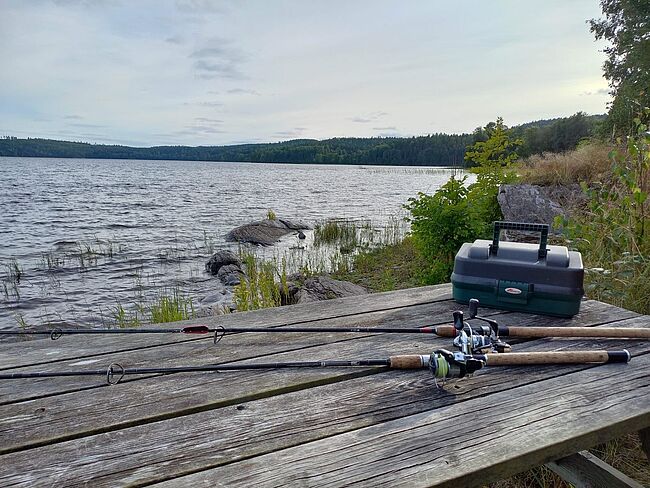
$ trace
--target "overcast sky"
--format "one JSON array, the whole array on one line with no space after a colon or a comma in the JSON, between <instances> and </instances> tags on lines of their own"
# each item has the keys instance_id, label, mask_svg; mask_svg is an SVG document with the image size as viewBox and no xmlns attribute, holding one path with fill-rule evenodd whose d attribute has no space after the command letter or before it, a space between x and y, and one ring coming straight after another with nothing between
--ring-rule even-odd
<instances>
[{"instance_id":1,"label":"overcast sky","mask_svg":"<svg viewBox=\"0 0 650 488\"><path fill-rule=\"evenodd\" d=\"M603 43L595 42L586 20L601 16L598 0L422 0L350 0L164 1L0 0L0 134L146 146L175 144L204 145L276 141L298 138L397 136L469 132L501 115L508 125L584 112L604 113L609 99L606 80L602 77Z\"/></svg>"}]
</instances>

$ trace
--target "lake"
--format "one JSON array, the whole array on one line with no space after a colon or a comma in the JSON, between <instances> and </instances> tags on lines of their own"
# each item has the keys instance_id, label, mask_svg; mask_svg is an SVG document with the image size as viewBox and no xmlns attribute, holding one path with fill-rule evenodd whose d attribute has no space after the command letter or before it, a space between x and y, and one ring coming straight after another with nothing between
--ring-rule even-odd
<instances>
[{"instance_id":1,"label":"lake","mask_svg":"<svg viewBox=\"0 0 650 488\"><path fill-rule=\"evenodd\" d=\"M203 269L214 249L227 248L237 250L237 244L226 243L223 236L234 227L265 217L269 208L280 218L297 219L313 224L329 218L370 219L376 228L405 215L401 205L419 192L432 193L456 171L444 168L269 164L204 162L23 158L0 158L0 329L21 326L109 326L115 323L114 316L119 307L131 308L156 293L177 290L191 298L196 308L230 292ZM263 255L299 252L297 237L290 235L275 247L255 250Z\"/></svg>"}]
</instances>

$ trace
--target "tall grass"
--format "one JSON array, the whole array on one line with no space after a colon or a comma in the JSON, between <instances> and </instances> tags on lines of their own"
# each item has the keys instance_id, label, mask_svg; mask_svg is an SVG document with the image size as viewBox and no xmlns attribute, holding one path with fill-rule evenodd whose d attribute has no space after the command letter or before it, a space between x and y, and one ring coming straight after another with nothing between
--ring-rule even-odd
<instances>
[{"instance_id":1,"label":"tall grass","mask_svg":"<svg viewBox=\"0 0 650 488\"><path fill-rule=\"evenodd\" d=\"M611 162L608 154L613 149L611 145L596 141L582 143L576 150L559 153L546 153L539 155L533 155L519 163L518 170L521 180L528 183L546 186L551 185L568 185L583 182L590 184L597 181L611 180Z\"/></svg>"},{"instance_id":2,"label":"tall grass","mask_svg":"<svg viewBox=\"0 0 650 488\"><path fill-rule=\"evenodd\" d=\"M341 249L350 252L359 245L360 241L359 237L360 229L365 223L360 222L349 219L329 219L318 223L314 226L314 246L335 245Z\"/></svg>"},{"instance_id":3,"label":"tall grass","mask_svg":"<svg viewBox=\"0 0 650 488\"><path fill-rule=\"evenodd\" d=\"M178 288L174 288L170 295L164 290L159 292L157 297L153 303L149 306L150 320L151 323L161 323L178 321L193 318L195 315L192 299L183 295Z\"/></svg>"},{"instance_id":4,"label":"tall grass","mask_svg":"<svg viewBox=\"0 0 650 488\"><path fill-rule=\"evenodd\" d=\"M286 262L282 260L279 264L277 260L267 261L257 258L253 253L245 252L240 257L246 273L239 285L235 286L233 297L234 303L238 311L246 311L279 306L282 304L282 293L286 296L288 292L287 287Z\"/></svg>"},{"instance_id":5,"label":"tall grass","mask_svg":"<svg viewBox=\"0 0 650 488\"><path fill-rule=\"evenodd\" d=\"M10 300L11 298L20 299L20 282L24 275L24 270L22 266L15 258L11 258L8 263L3 263L4 271L2 281L3 293L6 300Z\"/></svg>"},{"instance_id":6,"label":"tall grass","mask_svg":"<svg viewBox=\"0 0 650 488\"><path fill-rule=\"evenodd\" d=\"M185 296L179 288L174 288L170 290L164 289L159 291L155 297L148 302L141 297L141 301L134 303L131 308L125 308L124 305L118 302L111 312L114 325L118 327L135 327L140 326L146 323L161 323L178 321L190 319L196 317L192 298Z\"/></svg>"}]
</instances>

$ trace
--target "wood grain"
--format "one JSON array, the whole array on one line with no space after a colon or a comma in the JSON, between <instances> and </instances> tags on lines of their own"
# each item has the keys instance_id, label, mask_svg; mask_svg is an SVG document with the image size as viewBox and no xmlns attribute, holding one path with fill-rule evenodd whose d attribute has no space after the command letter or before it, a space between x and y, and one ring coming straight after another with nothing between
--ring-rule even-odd
<instances>
[{"instance_id":1,"label":"wood grain","mask_svg":"<svg viewBox=\"0 0 650 488\"><path fill-rule=\"evenodd\" d=\"M300 304L283 307L201 318L167 324L165 326L176 327L203 324L213 327L218 325L229 326L262 326L305 325L327 319L348 318L348 322L353 321L355 317L370 312L389 311L406 307L446 300L451 302L451 287L447 284L398 291L343 298L307 304ZM191 341L212 340L204 337L191 337L181 334L172 334L157 336L131 336L127 339L113 336L85 336L82 341L77 337L65 336L55 341L48 339L36 339L3 344L4 353L0 358L0 369L42 364L68 359L91 357L101 354L132 351L139 349ZM426 321L427 316L423 316L419 319ZM145 327L157 327L160 325L150 325Z\"/></svg>"},{"instance_id":2,"label":"wood grain","mask_svg":"<svg viewBox=\"0 0 650 488\"><path fill-rule=\"evenodd\" d=\"M630 364L490 367L465 380L450 383L440 391L427 371L390 371L380 368L191 374L137 378L111 388L94 380L62 379L0 385L0 461L0 486L137 486L165 482L165 486L338 485L346 484L427 486L438 483L469 487L484 475L494 480L604 441L619 429L621 433L649 426L647 363L650 349L647 339L585 339L511 340L518 352L627 347L636 356ZM127 341L111 337L67 338L69 342L32 341L10 345L0 360L0 369L25 370L79 368L119 361L128 367L259 361L382 358L397 354L425 354L439 347L451 348L448 339L419 334L412 336L340 334L283 335L241 334L226 337L215 349L210 338L157 338L149 336ZM451 323L451 311L465 307L450 300L450 286L445 285L220 317L211 320L226 326L262 325L369 326L410 327ZM570 319L551 319L541 316L481 309L481 315L496 317L502 325L604 327L650 327L650 318L597 302L584 300L580 314ZM533 438L525 449L512 439ZM410 441L413 447L412 457L403 450ZM200 319L170 326L207 322ZM46 354L53 343L57 352ZM559 426L551 424L556 413ZM617 395L622 405L612 404Z\"/></svg>"},{"instance_id":3,"label":"wood grain","mask_svg":"<svg viewBox=\"0 0 650 488\"><path fill-rule=\"evenodd\" d=\"M155 485L161 487L232 486L277 487L291 485L310 486L400 486L417 487L440 486L478 486L513 475L528 468L572 453L650 424L650 355L644 355L628 365L604 365L589 369L545 381L494 394L488 400L479 398L455 405L394 420L182 477ZM628 370L621 375L621 366Z\"/></svg>"},{"instance_id":4,"label":"wood grain","mask_svg":"<svg viewBox=\"0 0 650 488\"><path fill-rule=\"evenodd\" d=\"M248 388L253 392L269 387L268 378L248 373L224 378L221 385L210 383L203 390L221 388L223 401L233 394L234 402L214 405L212 409L146 424L118 429L117 414L110 420L116 430L0 456L0 486L13 480L12 473L23 473L34 484L38 485L59 472L61 484L78 484L83 479L93 479L93 486L123 486L165 479L283 449L418 413L449 407L448 414L470 400L481 402L472 417L485 410L501 411L500 405L492 401L492 394L507 392L512 397L520 386L535 385L544 392L544 381L576 372L581 368L590 371L590 380L597 381L603 378L602 366L518 367L512 366L481 372L472 378L449 384L444 390L436 389L433 379L425 372L390 371L327 385L305 384L308 378L300 373L280 372L272 376L275 386L295 381L298 374L304 388L291 392L287 391L259 399L237 397ZM70 429L70 411L44 413L42 429L53 428ZM16 431L28 436L34 427L26 417L30 411L21 411ZM102 423L110 408L128 417L130 408L120 410L111 405L96 412L95 420ZM521 345L522 349L543 349L563 346L540 341ZM650 349L646 341L638 341L632 348L637 355ZM80 409L75 417L83 423L84 416L93 419L88 409ZM148 403L141 406L151 416L154 404ZM117 461L115 452L130 453ZM574 347L585 347L581 342L571 342ZM199 396L202 388L189 390ZM144 390L144 397L148 396L151 390ZM617 381L614 374L608 381Z\"/></svg>"}]
</instances>

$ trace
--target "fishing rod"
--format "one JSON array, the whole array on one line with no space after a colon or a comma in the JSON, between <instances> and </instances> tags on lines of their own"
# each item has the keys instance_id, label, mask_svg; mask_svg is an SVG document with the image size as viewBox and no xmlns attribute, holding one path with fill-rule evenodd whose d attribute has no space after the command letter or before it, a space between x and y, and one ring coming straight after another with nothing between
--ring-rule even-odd
<instances>
[{"instance_id":1,"label":"fishing rod","mask_svg":"<svg viewBox=\"0 0 650 488\"><path fill-rule=\"evenodd\" d=\"M1 373L0 380L81 376L104 376L108 385L116 385L127 375L166 374L201 372L215 372L249 370L271 370L289 368L383 367L390 369L411 370L429 370L436 380L443 380L461 378L470 375L486 366L529 365L626 363L632 359L630 353L626 350L607 351L603 350L580 351L542 352L468 354L440 349L428 355L398 355L377 359L307 361L209 365L168 367L125 368L120 363L113 363L104 369L33 372Z\"/></svg>"},{"instance_id":2,"label":"fishing rod","mask_svg":"<svg viewBox=\"0 0 650 488\"><path fill-rule=\"evenodd\" d=\"M49 335L52 340L58 340L62 335L112 334L213 334L215 345L226 335L241 333L366 333L431 334L443 337L453 337L457 334L454 326L448 325L403 328L391 327L359 327L355 326L345 327L301 327L297 326L275 327L228 327L222 326L210 327L206 325L193 325L178 328L122 329L66 329L58 328L42 330L26 330L18 329L0 330L0 335Z\"/></svg>"},{"instance_id":3,"label":"fishing rod","mask_svg":"<svg viewBox=\"0 0 650 488\"><path fill-rule=\"evenodd\" d=\"M500 337L539 338L548 337L586 337L640 339L650 339L650 328L580 327L547 327L501 326L496 320L479 316L478 311L479 300L472 298L469 302L469 320L475 319L486 323L487 325L467 323L461 310L453 312L453 325L446 325L400 328L396 327L313 327L297 326L275 327L228 327L222 326L210 327L206 325L192 325L178 328L96 329L70 329L58 328L42 330L16 329L0 330L0 335L49 335L52 340L56 340L64 335L119 334L213 334L213 343L217 343L226 335L241 333L313 333L416 334L429 334L441 337L455 337L455 345L459 346L463 333L467 335L473 343L472 349L482 349L491 345L502 352L508 351L510 346L500 341Z\"/></svg>"}]
</instances>

